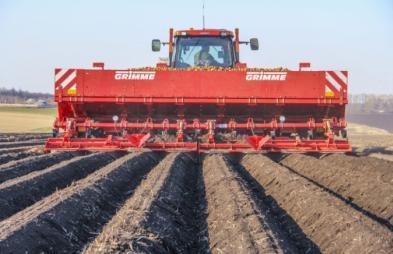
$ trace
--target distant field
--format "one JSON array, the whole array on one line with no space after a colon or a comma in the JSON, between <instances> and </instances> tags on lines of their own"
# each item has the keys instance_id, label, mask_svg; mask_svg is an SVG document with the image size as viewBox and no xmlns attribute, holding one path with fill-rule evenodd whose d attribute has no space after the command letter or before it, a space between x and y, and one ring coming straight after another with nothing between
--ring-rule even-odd
<instances>
[{"instance_id":1,"label":"distant field","mask_svg":"<svg viewBox=\"0 0 393 254\"><path fill-rule=\"evenodd\" d=\"M393 114L391 113L350 113L348 114L347 115L347 121L364 125L370 126L387 130L393 133Z\"/></svg>"},{"instance_id":2,"label":"distant field","mask_svg":"<svg viewBox=\"0 0 393 254\"><path fill-rule=\"evenodd\" d=\"M41 108L19 107L14 107L8 106L6 107L0 107L0 132L6 133L25 132L50 132L56 115L56 108Z\"/></svg>"}]
</instances>

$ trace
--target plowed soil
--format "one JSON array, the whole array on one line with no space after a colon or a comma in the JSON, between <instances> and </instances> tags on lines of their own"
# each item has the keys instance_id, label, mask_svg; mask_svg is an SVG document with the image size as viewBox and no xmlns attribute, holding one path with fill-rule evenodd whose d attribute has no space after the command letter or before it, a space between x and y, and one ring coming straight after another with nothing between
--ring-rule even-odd
<instances>
[{"instance_id":1,"label":"plowed soil","mask_svg":"<svg viewBox=\"0 0 393 254\"><path fill-rule=\"evenodd\" d=\"M345 200L346 202L351 203L360 210L376 218L387 225L391 229L393 229L393 162L390 162L374 158L360 158L352 156L342 155L334 155L326 156L320 159L309 156L293 154L280 161L281 164L287 167L319 184ZM386 198L381 199L381 196Z\"/></svg>"},{"instance_id":2,"label":"plowed soil","mask_svg":"<svg viewBox=\"0 0 393 254\"><path fill-rule=\"evenodd\" d=\"M245 187L230 167L220 155L214 155L206 158L203 163L203 171L208 209L208 215L207 217L210 247L212 252L223 253L235 252L236 253L295 253L295 250L285 242L278 232L274 233L272 229L268 224L263 215L257 208L251 197L250 192Z\"/></svg>"},{"instance_id":3,"label":"plowed soil","mask_svg":"<svg viewBox=\"0 0 393 254\"><path fill-rule=\"evenodd\" d=\"M195 224L193 203L195 196L195 182L196 170L191 158L183 154L178 154L172 153L162 160L160 164L152 171L136 190L134 194L125 204L122 208L84 253L93 253L136 252L161 253L188 253L193 252L196 245L197 225Z\"/></svg>"},{"instance_id":4,"label":"plowed soil","mask_svg":"<svg viewBox=\"0 0 393 254\"><path fill-rule=\"evenodd\" d=\"M22 141L12 142L0 142L0 149L5 148L10 148L26 146L30 146L39 145L43 144L44 140L40 139L33 139L31 140Z\"/></svg>"},{"instance_id":5,"label":"plowed soil","mask_svg":"<svg viewBox=\"0 0 393 254\"><path fill-rule=\"evenodd\" d=\"M279 165L268 158L260 155L247 155L241 161L242 166L264 187L267 193L279 203L282 207L297 223L309 237L313 242L317 244L323 253L339 253L345 250L351 253L390 253L393 249L393 232L353 208L347 204L306 179L295 174L286 168Z\"/></svg>"},{"instance_id":6,"label":"plowed soil","mask_svg":"<svg viewBox=\"0 0 393 254\"><path fill-rule=\"evenodd\" d=\"M0 175L0 253L393 253L393 163L368 156L340 155L314 156L293 154L285 156L245 155L236 154L228 155L213 154L201 156L199 160L195 154L183 153L98 153L62 152L43 154L41 147L44 136L0 136Z\"/></svg>"}]
</instances>

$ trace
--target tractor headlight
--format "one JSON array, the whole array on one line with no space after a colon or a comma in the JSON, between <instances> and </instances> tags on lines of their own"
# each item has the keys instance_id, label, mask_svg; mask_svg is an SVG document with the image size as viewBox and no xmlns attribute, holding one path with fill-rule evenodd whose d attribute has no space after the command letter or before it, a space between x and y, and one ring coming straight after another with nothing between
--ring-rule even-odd
<instances>
[{"instance_id":1,"label":"tractor headlight","mask_svg":"<svg viewBox=\"0 0 393 254\"><path fill-rule=\"evenodd\" d=\"M117 122L119 119L120 118L116 115L112 115L114 116L112 118L114 122Z\"/></svg>"},{"instance_id":2,"label":"tractor headlight","mask_svg":"<svg viewBox=\"0 0 393 254\"><path fill-rule=\"evenodd\" d=\"M285 122L286 119L284 115L282 115L279 117L279 121L282 123Z\"/></svg>"}]
</instances>

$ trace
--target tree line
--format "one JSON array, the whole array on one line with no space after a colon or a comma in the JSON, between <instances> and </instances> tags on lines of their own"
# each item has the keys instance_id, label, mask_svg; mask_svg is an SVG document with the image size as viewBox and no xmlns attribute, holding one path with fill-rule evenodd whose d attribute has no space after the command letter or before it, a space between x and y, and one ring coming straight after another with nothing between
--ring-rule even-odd
<instances>
[{"instance_id":1,"label":"tree line","mask_svg":"<svg viewBox=\"0 0 393 254\"><path fill-rule=\"evenodd\" d=\"M393 113L393 95L384 95L362 94L358 94L356 95L349 95L349 99L348 112L351 113Z\"/></svg>"},{"instance_id":2,"label":"tree line","mask_svg":"<svg viewBox=\"0 0 393 254\"><path fill-rule=\"evenodd\" d=\"M37 93L14 89L0 88L0 103L3 104L25 104L34 103L40 101L45 101L50 104L54 103L53 102L53 95L49 93Z\"/></svg>"}]
</instances>

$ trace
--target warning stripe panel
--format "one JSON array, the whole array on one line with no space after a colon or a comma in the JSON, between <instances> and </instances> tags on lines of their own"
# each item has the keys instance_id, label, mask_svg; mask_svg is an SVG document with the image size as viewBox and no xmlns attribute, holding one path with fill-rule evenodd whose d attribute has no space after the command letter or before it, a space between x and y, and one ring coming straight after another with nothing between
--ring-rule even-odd
<instances>
[{"instance_id":1,"label":"warning stripe panel","mask_svg":"<svg viewBox=\"0 0 393 254\"><path fill-rule=\"evenodd\" d=\"M70 69L63 69L61 70L56 74L58 75L55 75L55 84L58 85L59 85L74 71Z\"/></svg>"},{"instance_id":2,"label":"warning stripe panel","mask_svg":"<svg viewBox=\"0 0 393 254\"><path fill-rule=\"evenodd\" d=\"M66 89L74 85L76 85L77 75L77 70L73 69L56 69L55 72L55 85L56 89Z\"/></svg>"},{"instance_id":3,"label":"warning stripe panel","mask_svg":"<svg viewBox=\"0 0 393 254\"><path fill-rule=\"evenodd\" d=\"M330 76L342 87L340 88L346 89L347 87L347 75L344 73L340 71L332 71L334 72L330 72Z\"/></svg>"},{"instance_id":4,"label":"warning stripe panel","mask_svg":"<svg viewBox=\"0 0 393 254\"><path fill-rule=\"evenodd\" d=\"M342 80L346 85L348 81L347 80L348 76L347 78L347 72L341 71L334 71L334 74L338 76L340 79L341 80Z\"/></svg>"},{"instance_id":5,"label":"warning stripe panel","mask_svg":"<svg viewBox=\"0 0 393 254\"><path fill-rule=\"evenodd\" d=\"M345 92L347 88L348 78L348 72L346 71L327 71L325 72L326 84L325 91L325 95L330 94L328 95L332 96L332 94L338 94L341 92Z\"/></svg>"},{"instance_id":6,"label":"warning stripe panel","mask_svg":"<svg viewBox=\"0 0 393 254\"><path fill-rule=\"evenodd\" d=\"M57 81L64 76L64 74L69 70L67 69L60 69L55 75L55 81Z\"/></svg>"},{"instance_id":7,"label":"warning stripe panel","mask_svg":"<svg viewBox=\"0 0 393 254\"><path fill-rule=\"evenodd\" d=\"M332 77L331 73L327 72L326 73L326 79L330 85L331 85L336 89L334 90L340 91L341 87L341 85Z\"/></svg>"},{"instance_id":8,"label":"warning stripe panel","mask_svg":"<svg viewBox=\"0 0 393 254\"><path fill-rule=\"evenodd\" d=\"M73 72L59 85L64 89L68 87L74 83L76 82L76 71Z\"/></svg>"}]
</instances>

